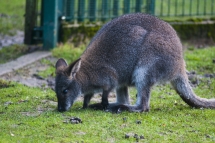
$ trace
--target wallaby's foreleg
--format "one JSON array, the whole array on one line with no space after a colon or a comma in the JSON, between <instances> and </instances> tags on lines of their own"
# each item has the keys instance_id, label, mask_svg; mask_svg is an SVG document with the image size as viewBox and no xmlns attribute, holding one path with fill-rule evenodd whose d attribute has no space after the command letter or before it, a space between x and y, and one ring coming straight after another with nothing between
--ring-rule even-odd
<instances>
[{"instance_id":1,"label":"wallaby's foreleg","mask_svg":"<svg viewBox=\"0 0 215 143\"><path fill-rule=\"evenodd\" d=\"M116 90L117 99L116 103L119 104L124 104L129 105L130 104L128 91L128 87L126 86L122 86L124 87L118 87Z\"/></svg>"},{"instance_id":2,"label":"wallaby's foreleg","mask_svg":"<svg viewBox=\"0 0 215 143\"><path fill-rule=\"evenodd\" d=\"M108 100L108 96L111 90L103 90L102 97L102 99L101 103L97 103L89 105L89 109L90 108L97 110L106 110L109 104Z\"/></svg>"},{"instance_id":3,"label":"wallaby's foreleg","mask_svg":"<svg viewBox=\"0 0 215 143\"><path fill-rule=\"evenodd\" d=\"M102 97L102 102L101 103L104 109L106 109L109 104L108 100L108 96L110 92L110 90L103 90Z\"/></svg>"},{"instance_id":4,"label":"wallaby's foreleg","mask_svg":"<svg viewBox=\"0 0 215 143\"><path fill-rule=\"evenodd\" d=\"M83 108L87 108L90 101L93 96L93 94L91 93L84 95L84 99Z\"/></svg>"}]
</instances>

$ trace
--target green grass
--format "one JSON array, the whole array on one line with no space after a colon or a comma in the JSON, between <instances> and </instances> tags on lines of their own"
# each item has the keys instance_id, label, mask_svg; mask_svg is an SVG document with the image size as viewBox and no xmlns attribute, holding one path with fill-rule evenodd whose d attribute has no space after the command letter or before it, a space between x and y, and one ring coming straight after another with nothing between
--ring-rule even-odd
<instances>
[{"instance_id":1,"label":"green grass","mask_svg":"<svg viewBox=\"0 0 215 143\"><path fill-rule=\"evenodd\" d=\"M0 18L0 33L3 34L7 34L11 35L15 34L15 31L18 30L23 30L24 28L24 22L25 4L25 0L12 0L14 1L8 0L1 0L0 9L0 14L6 15Z\"/></svg>"},{"instance_id":2,"label":"green grass","mask_svg":"<svg viewBox=\"0 0 215 143\"><path fill-rule=\"evenodd\" d=\"M0 115L1 119L0 124L0 142L74 142L136 142L136 139L132 137L133 134L143 135L145 139L138 141L143 142L189 142L210 143L215 142L215 119L214 121L215 111L210 109L194 109L185 104L171 87L169 84L157 86L153 87L151 99L151 109L149 113L133 113L125 112L121 114L113 114L101 111L96 111L88 109L84 110L78 108L82 107L82 102L76 102L70 110L60 114L56 109L56 104L57 100L54 91L48 89L30 88L16 83L3 81L0 80L0 106ZM185 57L188 70L195 70L198 74L209 73L215 73L214 64L212 61L215 57L214 47L202 49L190 50L185 50ZM215 98L215 79L203 78L198 86L194 90L198 96L208 98ZM57 56L65 58L70 62L72 58L76 59L79 55L83 47L78 50L67 45L54 50L52 54L62 53ZM74 116L82 119L83 123L77 124L63 123L70 117L74 117ZM136 90L130 87L130 94L132 99L135 99ZM70 50L75 50L77 53L71 56ZM132 135L127 139L125 138L125 134ZM142 124L136 124L136 120L140 120ZM44 60L43 63L50 64L48 60ZM209 68L201 68L203 67L211 67ZM122 119L126 117L126 121Z\"/></svg>"},{"instance_id":3,"label":"green grass","mask_svg":"<svg viewBox=\"0 0 215 143\"><path fill-rule=\"evenodd\" d=\"M52 53L54 57L63 58L66 60L67 60L68 63L70 63L75 60L78 59L85 49L86 47L86 45L80 45L80 46L75 48L72 44L64 44L66 45L62 45L52 50Z\"/></svg>"},{"instance_id":4,"label":"green grass","mask_svg":"<svg viewBox=\"0 0 215 143\"><path fill-rule=\"evenodd\" d=\"M46 78L50 76L55 76L55 65L53 65L53 63L46 59L41 59L40 62L44 65L48 65L48 68L46 69L47 70L41 71L37 74L44 78Z\"/></svg>"},{"instance_id":5,"label":"green grass","mask_svg":"<svg viewBox=\"0 0 215 143\"><path fill-rule=\"evenodd\" d=\"M205 49L192 50L194 49L188 50L186 50L185 55L185 57L187 68L190 72L191 71L193 70L198 72L198 74L209 73L215 73L215 63L212 61L215 60L215 48L203 48Z\"/></svg>"}]
</instances>

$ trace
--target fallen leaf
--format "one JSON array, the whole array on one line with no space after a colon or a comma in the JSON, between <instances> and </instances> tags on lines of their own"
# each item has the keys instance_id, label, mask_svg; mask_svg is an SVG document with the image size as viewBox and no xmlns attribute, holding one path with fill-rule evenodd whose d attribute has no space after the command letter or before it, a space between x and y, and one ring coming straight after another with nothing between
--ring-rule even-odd
<instances>
[{"instance_id":1,"label":"fallen leaf","mask_svg":"<svg viewBox=\"0 0 215 143\"><path fill-rule=\"evenodd\" d=\"M11 131L10 134L11 136L15 136Z\"/></svg>"}]
</instances>

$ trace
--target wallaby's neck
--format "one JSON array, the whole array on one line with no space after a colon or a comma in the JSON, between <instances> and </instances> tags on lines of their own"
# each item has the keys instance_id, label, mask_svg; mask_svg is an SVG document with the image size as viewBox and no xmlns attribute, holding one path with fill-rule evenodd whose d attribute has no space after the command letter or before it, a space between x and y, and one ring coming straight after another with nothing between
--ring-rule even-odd
<instances>
[{"instance_id":1,"label":"wallaby's neck","mask_svg":"<svg viewBox=\"0 0 215 143\"><path fill-rule=\"evenodd\" d=\"M81 92L83 94L87 92L88 92L90 85L91 87L90 79L86 73L81 71L80 71L76 73L76 79L80 86Z\"/></svg>"}]
</instances>

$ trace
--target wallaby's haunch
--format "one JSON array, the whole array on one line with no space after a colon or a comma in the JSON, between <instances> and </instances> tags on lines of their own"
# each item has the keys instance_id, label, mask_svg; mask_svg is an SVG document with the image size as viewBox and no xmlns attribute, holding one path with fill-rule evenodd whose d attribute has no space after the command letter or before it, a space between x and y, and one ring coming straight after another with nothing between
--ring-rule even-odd
<instances>
[{"instance_id":1,"label":"wallaby's haunch","mask_svg":"<svg viewBox=\"0 0 215 143\"><path fill-rule=\"evenodd\" d=\"M95 92L102 91L102 107L114 112L119 112L125 110L138 112L149 111L150 89L156 83L166 81L170 81L177 92L184 101L190 106L200 108L215 108L215 99L207 99L196 96L188 82L183 56L182 45L174 29L167 23L153 16L139 13L137 14L127 14L113 20L104 25L96 34L81 57L73 63L68 66L64 59L59 59L56 64L56 92L58 100L58 111L64 111L68 110L79 95L84 94L84 107L87 107L91 98ZM129 105L128 86L135 86L137 89L137 99L135 105ZM116 103L108 104L108 94L112 89L116 89L117 97Z\"/></svg>"}]
</instances>

